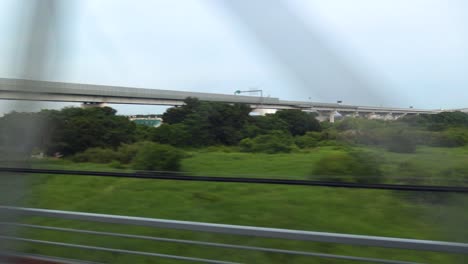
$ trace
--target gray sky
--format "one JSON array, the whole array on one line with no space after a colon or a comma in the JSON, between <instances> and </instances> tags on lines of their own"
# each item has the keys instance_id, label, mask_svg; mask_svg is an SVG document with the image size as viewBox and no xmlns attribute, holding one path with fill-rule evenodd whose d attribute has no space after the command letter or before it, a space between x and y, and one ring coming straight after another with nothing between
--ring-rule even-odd
<instances>
[{"instance_id":1,"label":"gray sky","mask_svg":"<svg viewBox=\"0 0 468 264\"><path fill-rule=\"evenodd\" d=\"M411 105L418 108L459 108L468 106L468 28L468 3L463 0L353 0L285 0L289 13L295 15L295 24L274 12L273 1L258 0L244 1L244 7L238 8L221 0L79 0L69 0L66 15L55 29L53 40L60 44L52 46L42 79L60 81L232 94L237 89L261 88L265 94L283 99L325 102L340 100L350 104L382 105L404 107ZM0 65L0 77L21 77L21 68L18 63L26 32L23 28L28 6L36 0L0 0ZM158 112L162 108L151 106L115 106L121 114L129 114ZM0 101L0 112L21 106L12 102ZM366 84L345 90L346 84L356 79ZM34 108L60 107L64 104L45 104ZM248 11L257 16L248 18ZM22 109L31 104L21 103Z\"/></svg>"}]
</instances>

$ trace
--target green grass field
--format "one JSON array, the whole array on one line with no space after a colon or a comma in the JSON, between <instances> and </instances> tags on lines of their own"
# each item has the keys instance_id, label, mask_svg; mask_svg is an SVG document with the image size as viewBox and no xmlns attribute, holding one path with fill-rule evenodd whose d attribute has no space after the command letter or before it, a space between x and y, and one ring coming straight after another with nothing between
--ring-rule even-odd
<instances>
[{"instance_id":1,"label":"green grass field","mask_svg":"<svg viewBox=\"0 0 468 264\"><path fill-rule=\"evenodd\" d=\"M218 223L246 225L381 236L468 242L468 196L460 194L444 195L390 191L264 185L166 181L67 176L29 176L30 192L24 202L26 206L56 209ZM464 256L411 251L338 245L332 244L264 239L144 228L36 218L27 221L33 223L167 237L311 251L404 260L427 263L464 263ZM183 170L196 175L219 175L294 178L308 178L315 165L324 154L340 150L326 147L299 153L268 155L264 154L194 151L183 162ZM343 261L224 249L83 235L72 235L57 232L24 230L28 236L48 240L89 244L110 247L251 263L349 263ZM418 168L424 168L418 176L433 179L440 178L453 168L468 166L468 148L425 148L419 148L416 154L396 154L370 148L382 161L382 168L386 177L398 176L400 162L411 161ZM46 246L25 245L29 251L110 263L176 263L180 262L154 258L127 256ZM66 161L46 161L34 166L88 170L114 170L107 165L91 164L78 164Z\"/></svg>"}]
</instances>

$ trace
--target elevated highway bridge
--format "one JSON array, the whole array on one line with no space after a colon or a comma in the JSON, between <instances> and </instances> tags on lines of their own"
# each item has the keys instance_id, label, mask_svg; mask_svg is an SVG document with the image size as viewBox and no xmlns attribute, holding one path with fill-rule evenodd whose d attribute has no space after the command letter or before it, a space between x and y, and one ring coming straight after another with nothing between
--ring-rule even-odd
<instances>
[{"instance_id":1,"label":"elevated highway bridge","mask_svg":"<svg viewBox=\"0 0 468 264\"><path fill-rule=\"evenodd\" d=\"M318 119L334 122L335 115L339 114L344 116L363 117L373 119L396 119L404 115L419 114L436 114L442 110L434 110L407 108L381 107L349 105L334 103L324 103L301 101L292 101L282 100L278 98L246 96L222 94L178 91L101 85L55 82L19 79L0 78L0 100L20 100L66 102L81 103L85 106L98 106L106 104L127 104L181 106L187 97L195 97L202 101L249 104L255 111L261 114L273 113L278 110L285 109L298 109L318 113Z\"/></svg>"}]
</instances>

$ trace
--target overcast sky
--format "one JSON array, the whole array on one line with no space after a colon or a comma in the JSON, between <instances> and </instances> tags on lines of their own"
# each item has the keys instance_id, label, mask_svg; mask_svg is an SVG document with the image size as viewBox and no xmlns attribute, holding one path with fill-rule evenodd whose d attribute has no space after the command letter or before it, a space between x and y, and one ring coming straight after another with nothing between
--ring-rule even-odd
<instances>
[{"instance_id":1,"label":"overcast sky","mask_svg":"<svg viewBox=\"0 0 468 264\"><path fill-rule=\"evenodd\" d=\"M281 99L326 102L341 100L348 104L358 104L426 108L459 108L468 106L468 2L461 0L284 0L280 10L274 1L236 0L235 4L220 0L79 0L69 0L61 11L62 17L54 28L51 47L42 75L27 77L59 81L232 94L237 89L260 88L267 95ZM24 27L29 16L27 10L35 0L0 0L0 77L20 77L24 74L19 56L25 48L24 41L28 31ZM153 113L162 109L154 106L114 106L122 114ZM0 112L31 104L0 101ZM60 107L64 104L45 104L35 108ZM345 85L356 80L359 85L348 89Z\"/></svg>"}]
</instances>

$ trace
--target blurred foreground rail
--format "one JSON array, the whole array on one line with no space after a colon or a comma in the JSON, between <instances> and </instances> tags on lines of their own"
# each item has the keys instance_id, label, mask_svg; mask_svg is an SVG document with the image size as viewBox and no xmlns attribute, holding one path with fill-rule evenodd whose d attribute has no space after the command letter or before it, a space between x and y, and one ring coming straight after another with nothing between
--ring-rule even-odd
<instances>
[{"instance_id":1,"label":"blurred foreground rail","mask_svg":"<svg viewBox=\"0 0 468 264\"><path fill-rule=\"evenodd\" d=\"M67 211L16 207L0 206L0 213L13 213L23 217L41 217L92 222L160 228L243 236L330 243L352 245L404 249L461 254L468 254L468 244L441 241L423 240L400 238L371 236L298 230L222 224L139 217ZM40 229L104 236L145 240L162 241L172 243L177 243L246 250L250 250L280 254L349 260L362 262L385 263L415 263L405 261L330 254L304 251L288 250L277 248L256 247L245 245L228 244L191 240L186 240L108 232L80 229L62 228L58 227L1 222L0 225L11 225L22 228ZM187 261L209 263L237 263L228 261L201 258L113 248L34 239L4 235L0 234L0 240L4 240L19 243L39 244L53 246L86 250L164 258Z\"/></svg>"},{"instance_id":2,"label":"blurred foreground rail","mask_svg":"<svg viewBox=\"0 0 468 264\"><path fill-rule=\"evenodd\" d=\"M39 169L22 168L0 167L0 172L11 173L38 174L70 175L81 176L117 177L122 178L152 179L159 180L197 181L213 182L236 183L272 184L287 185L312 186L350 188L371 189L396 190L401 191L417 191L434 192L457 193L468 193L468 187L458 186L413 185L397 184L362 183L346 182L333 182L327 181L305 180L276 179L270 178L225 177L203 176L192 176L174 172L113 172L91 171L63 170Z\"/></svg>"}]
</instances>

